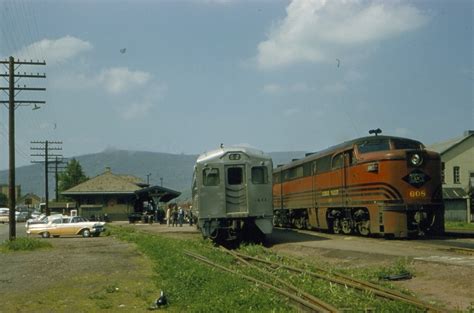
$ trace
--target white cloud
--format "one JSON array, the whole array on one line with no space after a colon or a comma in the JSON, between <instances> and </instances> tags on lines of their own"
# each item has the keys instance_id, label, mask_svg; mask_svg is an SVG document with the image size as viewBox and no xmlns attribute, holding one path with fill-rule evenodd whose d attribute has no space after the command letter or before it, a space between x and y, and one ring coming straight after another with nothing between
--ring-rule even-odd
<instances>
[{"instance_id":1,"label":"white cloud","mask_svg":"<svg viewBox=\"0 0 474 313\"><path fill-rule=\"evenodd\" d=\"M150 112L161 100L163 96L167 89L167 86L158 84L155 84L147 87L147 93L141 96L141 100L132 102L132 103L120 106L119 110L119 114L121 118L125 120L129 120L141 118L146 117Z\"/></svg>"},{"instance_id":2,"label":"white cloud","mask_svg":"<svg viewBox=\"0 0 474 313\"><path fill-rule=\"evenodd\" d=\"M98 82L102 84L108 93L115 94L123 93L129 90L137 87L145 85L149 82L151 78L151 74L146 72L140 71L132 71L125 67L120 67L116 68L112 68L106 69L101 72L98 77Z\"/></svg>"},{"instance_id":3,"label":"white cloud","mask_svg":"<svg viewBox=\"0 0 474 313\"><path fill-rule=\"evenodd\" d=\"M35 59L45 60L48 65L54 65L59 64L73 58L82 53L93 49L93 47L91 43L72 36L67 36L57 39L44 39L28 46L15 53L18 59Z\"/></svg>"},{"instance_id":4,"label":"white cloud","mask_svg":"<svg viewBox=\"0 0 474 313\"><path fill-rule=\"evenodd\" d=\"M281 67L300 62L334 62L335 58L354 53L353 50L369 44L390 38L409 31L415 30L428 22L429 18L416 8L408 4L404 4L399 1L395 2L370 1L326 0L293 0L286 9L287 16L272 29L267 39L258 45L257 63L260 68L267 69Z\"/></svg>"}]
</instances>

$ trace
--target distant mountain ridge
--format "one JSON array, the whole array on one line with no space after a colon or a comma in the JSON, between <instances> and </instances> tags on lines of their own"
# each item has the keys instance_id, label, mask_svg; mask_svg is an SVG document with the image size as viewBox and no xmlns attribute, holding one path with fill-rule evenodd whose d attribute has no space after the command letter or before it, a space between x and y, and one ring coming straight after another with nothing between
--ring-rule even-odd
<instances>
[{"instance_id":1,"label":"distant mountain ridge","mask_svg":"<svg viewBox=\"0 0 474 313\"><path fill-rule=\"evenodd\" d=\"M83 155L72 157L79 161L86 175L91 178L97 176L105 171L106 167L110 167L113 173L132 175L139 177L145 182L147 181L147 174L151 174L149 178L151 185L161 185L160 177L163 177L163 186L169 188L182 192L180 199L185 200L191 198L191 184L193 168L198 155L174 154L154 152L122 150L107 149L99 153ZM34 193L40 197L44 197L44 168L42 164L35 164L16 168L16 184L21 186L21 194ZM295 158L300 158L304 157L304 152L296 151L294 152L273 152L268 154L272 157L275 168L279 164L285 164ZM49 199L55 199L54 174L49 174ZM0 171L0 181L4 184L8 183L8 170Z\"/></svg>"}]
</instances>

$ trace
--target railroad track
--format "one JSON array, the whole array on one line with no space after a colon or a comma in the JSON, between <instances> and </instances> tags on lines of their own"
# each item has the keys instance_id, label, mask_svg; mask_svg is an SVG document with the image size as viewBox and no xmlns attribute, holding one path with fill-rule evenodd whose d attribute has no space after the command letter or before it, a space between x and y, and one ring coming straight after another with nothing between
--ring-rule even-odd
<instances>
[{"instance_id":1,"label":"railroad track","mask_svg":"<svg viewBox=\"0 0 474 313\"><path fill-rule=\"evenodd\" d=\"M340 312L337 308L311 295L272 275L274 279L287 288L287 290L280 288L256 278L240 273L229 268L216 263L203 256L187 250L185 250L184 254L210 266L214 267L226 272L232 273L249 281L257 283L266 288L274 291L290 299L300 308L308 312ZM234 255L237 259L247 265L257 269L257 267L251 264L244 259Z\"/></svg>"},{"instance_id":2,"label":"railroad track","mask_svg":"<svg viewBox=\"0 0 474 313\"><path fill-rule=\"evenodd\" d=\"M410 304L428 312L441 312L441 310L427 303L421 301L411 296L403 294L394 290L388 289L372 283L354 278L340 273L329 271L320 267L313 267L324 274L317 273L305 270L295 267L273 262L243 254L235 252L231 252L242 258L265 264L273 268L283 268L292 272L303 273L310 276L344 286L351 287L363 292L369 292L379 297L391 300L401 301Z\"/></svg>"},{"instance_id":3,"label":"railroad track","mask_svg":"<svg viewBox=\"0 0 474 313\"><path fill-rule=\"evenodd\" d=\"M275 283L277 282L282 288L275 287L275 285L267 283L254 277L247 276L231 269L215 263L204 257L189 251L185 251L185 254L209 265L240 276L250 281L258 283L267 288L279 293L295 302L299 307L311 312L339 312L345 309L339 309L301 290L271 273L280 268L293 272L300 273L319 279L343 286L346 288L350 287L365 293L371 293L378 297L389 300L393 300L407 303L416 307L426 312L441 312L441 310L429 304L412 297L390 289L384 288L378 285L342 274L334 272L330 272L323 268L318 267L314 267L319 273L313 272L292 266L273 262L222 248L223 251L231 255L242 264L250 267L266 275ZM252 262L257 262L266 266L264 267L254 265Z\"/></svg>"}]
</instances>

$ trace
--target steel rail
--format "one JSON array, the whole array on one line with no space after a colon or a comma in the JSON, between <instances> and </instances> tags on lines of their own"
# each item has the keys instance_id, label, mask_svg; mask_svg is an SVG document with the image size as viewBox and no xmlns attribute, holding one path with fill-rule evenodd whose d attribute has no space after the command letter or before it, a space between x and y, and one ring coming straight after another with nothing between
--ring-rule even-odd
<instances>
[{"instance_id":1,"label":"steel rail","mask_svg":"<svg viewBox=\"0 0 474 313\"><path fill-rule=\"evenodd\" d=\"M337 276L343 279L340 279L304 270L294 267L265 260L240 253L234 252L243 258L274 266L280 267L295 272L302 273L321 279L325 280L345 286L349 286L362 291L368 291L380 297L386 298L386 299L402 301L407 303L432 312L441 312L441 310L429 304L423 302L415 298L398 292L393 290L386 289L380 286L342 274L328 271L319 267L315 267L319 270L331 275Z\"/></svg>"},{"instance_id":2,"label":"steel rail","mask_svg":"<svg viewBox=\"0 0 474 313\"><path fill-rule=\"evenodd\" d=\"M184 250L184 254L195 259L213 267L217 268L223 271L231 273L241 277L247 280L261 285L262 286L274 291L292 300L308 309L312 312L329 312L329 311L321 307L307 301L298 296L279 288L260 280L250 276L237 272L226 267L213 262L205 257L187 250Z\"/></svg>"},{"instance_id":3,"label":"steel rail","mask_svg":"<svg viewBox=\"0 0 474 313\"><path fill-rule=\"evenodd\" d=\"M278 277L274 274L260 268L252 264L232 251L224 248L220 249L229 254L239 261L252 268L264 274L269 276L283 285L287 288L300 295L319 306L324 308L330 312L340 312L337 308L327 303L300 289Z\"/></svg>"}]
</instances>

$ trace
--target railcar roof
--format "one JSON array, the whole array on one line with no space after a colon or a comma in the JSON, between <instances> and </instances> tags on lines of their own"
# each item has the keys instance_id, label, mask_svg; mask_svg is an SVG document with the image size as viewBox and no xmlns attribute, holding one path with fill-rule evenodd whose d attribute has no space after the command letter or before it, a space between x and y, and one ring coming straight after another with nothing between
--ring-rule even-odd
<instances>
[{"instance_id":1,"label":"railcar roof","mask_svg":"<svg viewBox=\"0 0 474 313\"><path fill-rule=\"evenodd\" d=\"M307 161L317 159L323 156L334 153L334 152L346 149L354 145L368 140L383 139L395 139L406 140L416 142L422 145L422 143L414 139L392 136L378 135L380 136L367 136L354 139L347 141L337 145L331 146L323 150L316 152L312 153L309 155L299 160L294 161L277 168L282 170Z\"/></svg>"},{"instance_id":2,"label":"railcar roof","mask_svg":"<svg viewBox=\"0 0 474 313\"><path fill-rule=\"evenodd\" d=\"M247 147L235 146L229 146L206 152L200 155L195 163L200 163L207 162L211 160L215 160L220 158L224 155L229 152L241 152L253 158L270 159L272 158L269 155L260 150L252 148Z\"/></svg>"}]
</instances>

